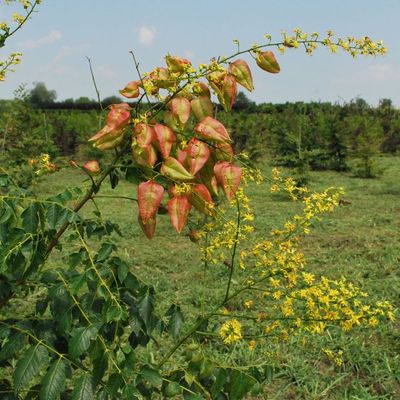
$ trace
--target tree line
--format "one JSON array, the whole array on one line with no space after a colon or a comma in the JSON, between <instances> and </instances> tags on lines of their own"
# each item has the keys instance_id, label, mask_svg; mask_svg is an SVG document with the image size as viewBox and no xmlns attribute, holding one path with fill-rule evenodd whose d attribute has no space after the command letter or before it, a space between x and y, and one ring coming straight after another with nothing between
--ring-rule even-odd
<instances>
[{"instance_id":1,"label":"tree line","mask_svg":"<svg viewBox=\"0 0 400 400\"><path fill-rule=\"evenodd\" d=\"M256 104L248 99L243 93L239 93L232 113L226 113L220 109L217 116L228 128L234 141L237 151L246 151L253 160L268 157L274 164L297 168L300 175L305 176L309 169L318 170L354 171L358 176L373 177L377 172L374 165L374 158L381 152L394 154L400 150L400 111L395 107L390 99L382 99L377 107L373 107L359 97L346 104L334 104L326 102L301 102L278 104L266 103ZM87 139L99 129L105 114L98 102L84 97L56 102L56 93L47 89L43 83L39 83L29 92L23 87L16 91L14 100L0 100L0 141L1 159L14 163L21 163L42 153L49 153L52 157L63 156L73 156L78 158L101 157L87 143ZM114 96L102 100L103 110L110 104L121 102L120 98Z\"/></svg>"}]
</instances>

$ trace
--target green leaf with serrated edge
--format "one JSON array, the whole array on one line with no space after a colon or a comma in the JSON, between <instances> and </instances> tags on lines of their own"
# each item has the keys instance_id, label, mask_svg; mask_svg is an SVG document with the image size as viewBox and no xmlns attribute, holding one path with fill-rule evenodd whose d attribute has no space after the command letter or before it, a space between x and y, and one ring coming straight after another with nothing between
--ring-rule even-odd
<instances>
[{"instance_id":1,"label":"green leaf with serrated edge","mask_svg":"<svg viewBox=\"0 0 400 400\"><path fill-rule=\"evenodd\" d=\"M93 360L93 368L92 372L93 378L93 384L94 388L100 383L107 370L108 366L108 354L103 352L99 357Z\"/></svg>"},{"instance_id":2,"label":"green leaf with serrated edge","mask_svg":"<svg viewBox=\"0 0 400 400\"><path fill-rule=\"evenodd\" d=\"M97 255L97 261L103 261L105 260L109 257L113 250L115 250L116 246L114 244L110 243L102 243L101 247Z\"/></svg>"},{"instance_id":3,"label":"green leaf with serrated edge","mask_svg":"<svg viewBox=\"0 0 400 400\"><path fill-rule=\"evenodd\" d=\"M147 366L145 366L141 368L140 372L140 376L150 384L153 386L160 386L162 383L162 378L159 372L158 371Z\"/></svg>"},{"instance_id":4,"label":"green leaf with serrated edge","mask_svg":"<svg viewBox=\"0 0 400 400\"><path fill-rule=\"evenodd\" d=\"M68 364L60 358L51 364L46 374L41 382L41 388L39 394L39 400L53 400L57 398L59 394L63 391L65 384Z\"/></svg>"},{"instance_id":5,"label":"green leaf with serrated edge","mask_svg":"<svg viewBox=\"0 0 400 400\"><path fill-rule=\"evenodd\" d=\"M113 373L109 378L106 388L106 390L112 398L116 398L116 393L117 395L118 390L121 386L123 381L122 382L122 377L120 374L116 373Z\"/></svg>"},{"instance_id":6,"label":"green leaf with serrated edge","mask_svg":"<svg viewBox=\"0 0 400 400\"><path fill-rule=\"evenodd\" d=\"M121 260L120 260L118 264L117 273L120 283L123 283L128 274L129 270L127 263Z\"/></svg>"},{"instance_id":7,"label":"green leaf with serrated edge","mask_svg":"<svg viewBox=\"0 0 400 400\"><path fill-rule=\"evenodd\" d=\"M76 329L68 344L69 353L73 358L77 358L85 352L89 348L91 339L94 339L98 332L97 328L92 325Z\"/></svg>"},{"instance_id":8,"label":"green leaf with serrated edge","mask_svg":"<svg viewBox=\"0 0 400 400\"><path fill-rule=\"evenodd\" d=\"M37 344L28 349L17 363L15 370L13 374L13 379L14 387L16 392L20 391L34 376L38 375L41 369L47 361L47 351L44 346Z\"/></svg>"},{"instance_id":9,"label":"green leaf with serrated edge","mask_svg":"<svg viewBox=\"0 0 400 400\"><path fill-rule=\"evenodd\" d=\"M35 233L37 230L39 223L39 208L38 203L33 203L29 205L29 207L25 209L21 215L23 222L23 227L27 232L31 233Z\"/></svg>"},{"instance_id":10,"label":"green leaf with serrated edge","mask_svg":"<svg viewBox=\"0 0 400 400\"><path fill-rule=\"evenodd\" d=\"M93 395L93 388L91 376L89 374L85 374L83 375L73 382L73 386L74 388L72 394L72 400L93 400L94 396Z\"/></svg>"},{"instance_id":11,"label":"green leaf with serrated edge","mask_svg":"<svg viewBox=\"0 0 400 400\"><path fill-rule=\"evenodd\" d=\"M0 350L0 362L10 359L15 353L17 350L21 350L23 347L26 341L26 335L25 335L21 333L12 333L9 337L9 339Z\"/></svg>"},{"instance_id":12,"label":"green leaf with serrated edge","mask_svg":"<svg viewBox=\"0 0 400 400\"><path fill-rule=\"evenodd\" d=\"M211 392L212 398L215 398L221 391L228 379L228 374L226 370L221 368L220 368L216 374L215 375L216 378L211 389Z\"/></svg>"},{"instance_id":13,"label":"green leaf with serrated edge","mask_svg":"<svg viewBox=\"0 0 400 400\"><path fill-rule=\"evenodd\" d=\"M173 312L171 315L168 325L168 330L174 339L177 339L180 333L184 320L184 319L183 315L179 306L178 306L176 307L175 307Z\"/></svg>"},{"instance_id":14,"label":"green leaf with serrated edge","mask_svg":"<svg viewBox=\"0 0 400 400\"><path fill-rule=\"evenodd\" d=\"M244 395L249 392L252 387L257 381L252 377L237 370L232 370L230 378L229 395L229 399L234 400L239 400L243 399Z\"/></svg>"},{"instance_id":15,"label":"green leaf with serrated edge","mask_svg":"<svg viewBox=\"0 0 400 400\"><path fill-rule=\"evenodd\" d=\"M55 203L51 204L47 207L46 215L46 219L50 229L57 229L57 228L63 221L63 210L58 204Z\"/></svg>"},{"instance_id":16,"label":"green leaf with serrated edge","mask_svg":"<svg viewBox=\"0 0 400 400\"><path fill-rule=\"evenodd\" d=\"M152 314L154 307L153 303L154 297L152 291L151 293L151 289L147 288L146 292L144 294L139 300L139 313L145 323L147 328L149 328L151 323L152 318Z\"/></svg>"}]
</instances>

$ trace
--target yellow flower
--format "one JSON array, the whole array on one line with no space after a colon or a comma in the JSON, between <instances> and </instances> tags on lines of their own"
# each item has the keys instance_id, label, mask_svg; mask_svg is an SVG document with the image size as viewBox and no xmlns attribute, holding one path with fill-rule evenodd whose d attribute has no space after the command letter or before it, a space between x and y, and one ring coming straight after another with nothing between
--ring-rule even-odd
<instances>
[{"instance_id":1,"label":"yellow flower","mask_svg":"<svg viewBox=\"0 0 400 400\"><path fill-rule=\"evenodd\" d=\"M249 350L252 351L254 350L256 346L256 342L255 340L251 340L249 343Z\"/></svg>"},{"instance_id":2,"label":"yellow flower","mask_svg":"<svg viewBox=\"0 0 400 400\"><path fill-rule=\"evenodd\" d=\"M235 319L233 319L226 321L221 327L219 333L225 344L232 344L242 339L241 329L241 325L239 321Z\"/></svg>"}]
</instances>

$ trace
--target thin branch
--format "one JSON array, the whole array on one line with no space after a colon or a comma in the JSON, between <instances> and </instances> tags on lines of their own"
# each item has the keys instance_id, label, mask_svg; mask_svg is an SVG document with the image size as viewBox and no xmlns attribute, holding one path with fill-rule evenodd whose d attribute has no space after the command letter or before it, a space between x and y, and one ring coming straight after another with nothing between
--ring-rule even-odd
<instances>
[{"instance_id":1,"label":"thin branch","mask_svg":"<svg viewBox=\"0 0 400 400\"><path fill-rule=\"evenodd\" d=\"M101 110L104 111L104 109L101 101L100 94L99 90L97 86L95 77L92 66L90 58L86 56L86 58L88 62L92 79L93 84L95 89L99 105Z\"/></svg>"}]
</instances>

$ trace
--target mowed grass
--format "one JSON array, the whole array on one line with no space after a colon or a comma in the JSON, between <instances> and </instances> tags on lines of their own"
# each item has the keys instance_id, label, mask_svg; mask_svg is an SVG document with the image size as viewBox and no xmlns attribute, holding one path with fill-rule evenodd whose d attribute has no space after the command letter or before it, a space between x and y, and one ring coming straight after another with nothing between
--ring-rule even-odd
<instances>
[{"instance_id":1,"label":"mowed grass","mask_svg":"<svg viewBox=\"0 0 400 400\"><path fill-rule=\"evenodd\" d=\"M323 274L331 278L345 277L369 293L371 299L387 299L399 308L400 299L400 157L383 157L378 161L385 173L378 179L361 179L335 172L312 172L308 186L312 190L318 191L332 186L345 188L346 193L343 197L347 203L315 224L310 235L304 238L302 248L308 260L307 269L317 275ZM262 348L256 347L253 355L249 356L247 348L238 346L234 349L235 359L241 355L245 362L262 359L270 364L270 378L265 387L265 392L260 398L279 399L400 399L400 344L399 321L392 324L381 325L374 329L360 329L345 334L339 330L333 330L323 337L315 336L296 336L283 343L272 343ZM146 239L137 222L137 205L133 201L98 197L96 202L104 218L118 223L124 237L112 237L118 244L120 253L129 263L133 272L155 287L161 309L172 303L180 304L189 316L195 314L204 302L221 297L228 272L226 267L214 268L204 277L197 245L189 241L187 234L178 235L171 227L167 215L159 216L156 236L150 241ZM279 227L300 208L282 196L270 193L267 181L261 186L249 186L248 191L255 213L255 238L268 237L270 230ZM82 183L85 187L84 177L75 171L62 171L57 174L45 177L37 184L35 191L41 198ZM106 183L101 191L102 195L111 195L136 197L136 186L122 181L114 191ZM343 351L344 364L338 367L322 353L321 348ZM229 359L226 349L220 354L216 347L212 354L215 359ZM90 216L94 208L89 203L83 212L84 216ZM269 178L271 168L265 163L262 167L265 176ZM51 262L61 262L61 256L55 254Z\"/></svg>"}]
</instances>

